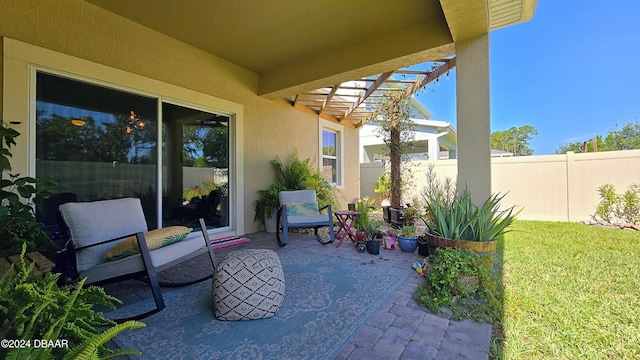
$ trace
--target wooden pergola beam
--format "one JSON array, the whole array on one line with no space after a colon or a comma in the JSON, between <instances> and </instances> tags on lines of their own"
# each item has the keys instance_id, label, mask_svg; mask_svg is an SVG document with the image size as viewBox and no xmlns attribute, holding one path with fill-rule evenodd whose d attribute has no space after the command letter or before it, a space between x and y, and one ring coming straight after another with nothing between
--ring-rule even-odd
<instances>
[{"instance_id":1,"label":"wooden pergola beam","mask_svg":"<svg viewBox=\"0 0 640 360\"><path fill-rule=\"evenodd\" d=\"M389 78L391 77L394 72L392 70L391 72L387 72L380 75L376 80L357 100L350 108L341 119L347 119L355 109L361 104L376 90Z\"/></svg>"},{"instance_id":2,"label":"wooden pergola beam","mask_svg":"<svg viewBox=\"0 0 640 360\"><path fill-rule=\"evenodd\" d=\"M405 93L404 98L408 97L412 95L420 89L426 86L431 82L434 81L455 67L456 63L456 59L452 58L432 71L425 77L419 82L415 84L408 87Z\"/></svg>"},{"instance_id":3,"label":"wooden pergola beam","mask_svg":"<svg viewBox=\"0 0 640 360\"><path fill-rule=\"evenodd\" d=\"M272 101L290 106L291 106L295 109L309 114L315 116L317 116L326 120L343 125L350 128L356 128L351 122L342 122L336 117L326 113L320 113L312 108L308 106L300 104L295 104L291 101L286 99L277 99Z\"/></svg>"},{"instance_id":4,"label":"wooden pergola beam","mask_svg":"<svg viewBox=\"0 0 640 360\"><path fill-rule=\"evenodd\" d=\"M443 64L438 67L432 71L426 76L421 80L416 82L408 87L407 88L402 96L406 98L412 95L420 89L426 86L430 83L454 68L456 64L456 60L457 59L453 58L448 60ZM356 124L356 128L361 127L365 123L370 120L371 120L371 116L366 119L361 120L360 122Z\"/></svg>"},{"instance_id":5,"label":"wooden pergola beam","mask_svg":"<svg viewBox=\"0 0 640 360\"><path fill-rule=\"evenodd\" d=\"M326 98L322 106L319 111L319 113L323 113L323 112L327 105L328 104L330 103L334 95L335 95L339 88L339 83L338 85L334 85L329 93Z\"/></svg>"}]
</instances>

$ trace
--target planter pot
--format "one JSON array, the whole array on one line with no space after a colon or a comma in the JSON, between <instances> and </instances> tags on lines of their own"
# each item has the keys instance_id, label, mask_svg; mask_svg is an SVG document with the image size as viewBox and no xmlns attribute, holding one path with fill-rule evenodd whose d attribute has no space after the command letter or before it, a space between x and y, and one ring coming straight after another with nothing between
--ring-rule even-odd
<instances>
[{"instance_id":1,"label":"planter pot","mask_svg":"<svg viewBox=\"0 0 640 360\"><path fill-rule=\"evenodd\" d=\"M265 220L265 231L268 233L276 233L277 231L277 218L276 213L274 210L271 217L267 217Z\"/></svg>"},{"instance_id":2,"label":"planter pot","mask_svg":"<svg viewBox=\"0 0 640 360\"><path fill-rule=\"evenodd\" d=\"M429 256L428 245L426 242L421 242L424 241L420 236L418 243L418 254L422 256Z\"/></svg>"},{"instance_id":3,"label":"planter pot","mask_svg":"<svg viewBox=\"0 0 640 360\"><path fill-rule=\"evenodd\" d=\"M393 208L389 208L389 211L390 223L394 226L398 228L403 226L404 224L405 219L404 215L404 211L403 209Z\"/></svg>"},{"instance_id":4,"label":"planter pot","mask_svg":"<svg viewBox=\"0 0 640 360\"><path fill-rule=\"evenodd\" d=\"M385 241L384 246L385 249L390 250L395 250L396 246L396 242L397 240L395 237L391 236L386 236L384 240Z\"/></svg>"},{"instance_id":5,"label":"planter pot","mask_svg":"<svg viewBox=\"0 0 640 360\"><path fill-rule=\"evenodd\" d=\"M484 256L494 256L497 246L497 240L485 241L472 241L449 239L440 237L426 233L425 238L429 253L433 253L436 248L455 248L464 250L468 249L473 251L479 255Z\"/></svg>"},{"instance_id":6,"label":"planter pot","mask_svg":"<svg viewBox=\"0 0 640 360\"><path fill-rule=\"evenodd\" d=\"M385 223L390 223L390 206L382 206L383 219Z\"/></svg>"},{"instance_id":7,"label":"planter pot","mask_svg":"<svg viewBox=\"0 0 640 360\"><path fill-rule=\"evenodd\" d=\"M378 255L380 250L380 242L375 240L370 240L366 242L366 247L368 252L373 255Z\"/></svg>"},{"instance_id":8,"label":"planter pot","mask_svg":"<svg viewBox=\"0 0 640 360\"><path fill-rule=\"evenodd\" d=\"M417 248L418 244L417 238L408 238L400 236L398 236L398 243L400 247L400 249L404 252L412 253L415 252L416 248Z\"/></svg>"}]
</instances>

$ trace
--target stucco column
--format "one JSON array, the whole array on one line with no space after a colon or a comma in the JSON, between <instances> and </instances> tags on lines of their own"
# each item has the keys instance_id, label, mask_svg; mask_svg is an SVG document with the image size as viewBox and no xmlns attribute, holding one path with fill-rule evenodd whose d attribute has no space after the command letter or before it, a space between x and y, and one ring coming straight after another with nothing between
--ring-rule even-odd
<instances>
[{"instance_id":1,"label":"stucco column","mask_svg":"<svg viewBox=\"0 0 640 360\"><path fill-rule=\"evenodd\" d=\"M473 197L475 203L483 203L491 194L490 124L490 100L489 61L489 34L456 43L456 51L457 73L456 79L457 89L457 122L458 132L457 136L458 164L458 186L461 191L467 186Z\"/></svg>"}]
</instances>

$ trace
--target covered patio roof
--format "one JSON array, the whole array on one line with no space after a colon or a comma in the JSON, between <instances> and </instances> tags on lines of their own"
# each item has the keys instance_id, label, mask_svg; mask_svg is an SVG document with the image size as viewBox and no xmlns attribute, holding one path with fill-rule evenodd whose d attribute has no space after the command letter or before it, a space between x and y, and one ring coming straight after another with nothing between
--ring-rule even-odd
<instances>
[{"instance_id":1,"label":"covered patio roof","mask_svg":"<svg viewBox=\"0 0 640 360\"><path fill-rule=\"evenodd\" d=\"M210 1L188 0L178 2L167 0L85 0L91 3L256 73L260 77L256 92L261 96L286 103L296 108L348 126L359 126L368 118L367 104L393 83L404 87L407 97L455 66L455 42L485 34L490 30L528 20L532 17L537 0L351 0L301 1L295 0L263 1ZM407 67L427 62L439 64L438 68L410 72ZM359 89L352 89L355 80L360 80ZM412 78L402 82L397 75Z\"/></svg>"}]
</instances>

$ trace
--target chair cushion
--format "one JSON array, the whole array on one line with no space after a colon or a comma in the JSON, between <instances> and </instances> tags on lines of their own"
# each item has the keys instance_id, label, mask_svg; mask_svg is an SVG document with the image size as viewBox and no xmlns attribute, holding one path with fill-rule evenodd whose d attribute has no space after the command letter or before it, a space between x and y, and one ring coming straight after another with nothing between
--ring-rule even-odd
<instances>
[{"instance_id":1,"label":"chair cushion","mask_svg":"<svg viewBox=\"0 0 640 360\"><path fill-rule=\"evenodd\" d=\"M145 240L150 251L184 240L188 234L194 229L183 226L171 226L169 227L152 230L145 233ZM131 236L112 247L103 257L107 260L116 260L125 257L137 254L140 252L139 246L135 236Z\"/></svg>"},{"instance_id":2,"label":"chair cushion","mask_svg":"<svg viewBox=\"0 0 640 360\"><path fill-rule=\"evenodd\" d=\"M283 191L278 194L280 204L284 204L288 202L295 202L306 203L317 202L317 199L315 190L295 190L293 191Z\"/></svg>"},{"instance_id":3,"label":"chair cushion","mask_svg":"<svg viewBox=\"0 0 640 360\"><path fill-rule=\"evenodd\" d=\"M314 216L288 216L287 219L288 224L291 225L307 224L312 225L328 225L331 220L328 214L321 214Z\"/></svg>"},{"instance_id":4,"label":"chair cushion","mask_svg":"<svg viewBox=\"0 0 640 360\"><path fill-rule=\"evenodd\" d=\"M106 200L91 202L67 203L60 205L59 209L68 228L75 248L86 246L148 230L140 200L136 198L125 198L121 199ZM76 252L76 258L77 268L79 272L92 268L105 261L103 255L114 245L107 243Z\"/></svg>"},{"instance_id":5,"label":"chair cushion","mask_svg":"<svg viewBox=\"0 0 640 360\"><path fill-rule=\"evenodd\" d=\"M287 202L284 204L286 207L288 216L315 216L319 215L319 211L317 202Z\"/></svg>"},{"instance_id":6,"label":"chair cushion","mask_svg":"<svg viewBox=\"0 0 640 360\"><path fill-rule=\"evenodd\" d=\"M185 240L151 251L150 252L152 263L157 272L167 268L194 254L207 251L202 234L198 235L192 232ZM103 260L101 264L86 270L79 272L80 278L87 277L87 284L93 283L112 278L137 272L144 271L144 264L139 253L134 255L111 261L107 261Z\"/></svg>"}]
</instances>

